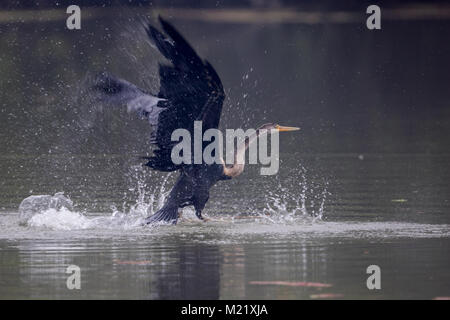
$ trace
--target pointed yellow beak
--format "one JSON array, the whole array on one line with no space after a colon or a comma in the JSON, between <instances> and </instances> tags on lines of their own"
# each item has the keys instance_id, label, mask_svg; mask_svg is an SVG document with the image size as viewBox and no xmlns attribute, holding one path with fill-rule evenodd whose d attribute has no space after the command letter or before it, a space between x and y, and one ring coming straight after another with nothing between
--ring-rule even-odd
<instances>
[{"instance_id":1,"label":"pointed yellow beak","mask_svg":"<svg viewBox=\"0 0 450 320\"><path fill-rule=\"evenodd\" d=\"M282 126L278 125L275 127L278 131L282 132L283 131L296 131L301 129L298 127L294 127Z\"/></svg>"}]
</instances>

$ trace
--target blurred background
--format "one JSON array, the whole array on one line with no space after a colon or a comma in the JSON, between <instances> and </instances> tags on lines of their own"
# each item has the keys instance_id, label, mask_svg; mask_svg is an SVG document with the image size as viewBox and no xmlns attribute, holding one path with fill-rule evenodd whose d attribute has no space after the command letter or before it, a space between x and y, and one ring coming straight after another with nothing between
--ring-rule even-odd
<instances>
[{"instance_id":1,"label":"blurred background","mask_svg":"<svg viewBox=\"0 0 450 320\"><path fill-rule=\"evenodd\" d=\"M266 120L302 125L301 150L305 152L370 152L449 153L450 116L449 99L450 43L448 39L450 27L450 3L441 1L425 3L385 1L379 3L382 11L382 30L366 29L366 9L371 1L309 1L255 0L250 1L190 1L104 1L102 5L97 1L1 1L0 26L0 115L1 125L0 134L2 153L43 153L63 147L68 142L62 136L74 120L74 111L81 106L72 104L85 73L107 70L141 86L157 90L158 84L156 65L161 58L149 45L142 30L141 18L161 14L174 23L202 56L211 61L222 78L227 94L222 124L228 127L257 126ZM65 23L67 5L80 4L82 12L82 30L67 30ZM111 148L110 142L101 147ZM129 145L121 143L129 151ZM123 132L115 131L121 137Z\"/></svg>"}]
</instances>

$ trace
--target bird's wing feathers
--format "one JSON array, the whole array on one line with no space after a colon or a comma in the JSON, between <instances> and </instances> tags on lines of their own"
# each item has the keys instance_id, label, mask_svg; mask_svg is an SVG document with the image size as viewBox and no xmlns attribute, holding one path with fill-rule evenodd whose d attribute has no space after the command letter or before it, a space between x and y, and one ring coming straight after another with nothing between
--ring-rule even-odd
<instances>
[{"instance_id":1,"label":"bird's wing feathers","mask_svg":"<svg viewBox=\"0 0 450 320\"><path fill-rule=\"evenodd\" d=\"M206 130L210 128L218 128L222 109L223 103L225 96L221 82L219 76L209 62L205 60L205 66L207 71L208 85L210 90L210 94L208 95L208 99L205 105L199 118L203 123L203 130Z\"/></svg>"},{"instance_id":2,"label":"bird's wing feathers","mask_svg":"<svg viewBox=\"0 0 450 320\"><path fill-rule=\"evenodd\" d=\"M163 108L159 107L158 103L165 100L164 99L156 97L139 88L133 84L109 74L106 72L102 72L95 77L93 86L91 92L91 98L93 98L95 102L105 105L126 105L128 112L136 112L147 117L151 125L156 126L158 122L159 115Z\"/></svg>"},{"instance_id":3,"label":"bird's wing feathers","mask_svg":"<svg viewBox=\"0 0 450 320\"><path fill-rule=\"evenodd\" d=\"M153 156L148 159L147 165L155 169L165 171L171 171L179 169L171 160L171 149L176 142L171 141L172 131L183 127L193 133L194 121L202 121L203 131L218 127L224 98L223 87L219 77L214 69L207 61L203 61L189 44L176 30L172 25L160 18L165 35L149 24L146 29L149 37L164 57L170 61L170 65L159 64L160 90L157 97L126 81L105 73L98 75L93 86L95 92L100 93L99 99L102 103L127 105L128 111L136 111L147 117L153 128L150 142L158 147Z\"/></svg>"},{"instance_id":4,"label":"bird's wing feathers","mask_svg":"<svg viewBox=\"0 0 450 320\"><path fill-rule=\"evenodd\" d=\"M153 127L150 142L158 147L153 156L148 159L147 165L155 169L165 171L179 170L179 166L174 165L170 157L172 148L177 142L171 141L172 132L177 129L186 129L193 133L194 121L202 121L203 131L212 128L218 128L223 101L225 96L220 79L213 67L206 61L202 60L194 50L172 25L160 18L165 35L149 24L146 29L149 37L164 57L170 61L170 65L159 64L160 88L157 97L137 87L133 84L106 73L102 73L96 77L93 87L94 91L99 94L98 101L107 104L119 104L127 106L128 111L135 111L145 116Z\"/></svg>"},{"instance_id":5,"label":"bird's wing feathers","mask_svg":"<svg viewBox=\"0 0 450 320\"><path fill-rule=\"evenodd\" d=\"M183 128L193 132L194 121L203 121L202 126L204 131L210 128L218 128L224 97L223 87L218 75L210 64L199 57L194 50L175 29L167 22L160 18L163 29L169 37L167 37L149 24L147 31L148 35L162 54L170 61L172 65L166 65L160 64L159 70L160 78L160 90L158 97L166 99L157 104L164 108L159 115L157 128L152 133L151 142L159 147L160 152L155 152L154 156L149 159L148 165L156 169L163 170L167 167L173 166L169 151L177 142L171 141L171 134L175 129Z\"/></svg>"}]
</instances>

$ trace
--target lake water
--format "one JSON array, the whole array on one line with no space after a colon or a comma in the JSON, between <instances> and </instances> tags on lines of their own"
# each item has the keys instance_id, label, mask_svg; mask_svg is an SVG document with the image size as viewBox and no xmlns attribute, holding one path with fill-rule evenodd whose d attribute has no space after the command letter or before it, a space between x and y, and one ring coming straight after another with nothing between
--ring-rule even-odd
<instances>
[{"instance_id":1,"label":"lake water","mask_svg":"<svg viewBox=\"0 0 450 320\"><path fill-rule=\"evenodd\" d=\"M204 213L212 220L205 223L198 221L191 210L186 210L178 226L140 227L141 219L154 210L170 186L171 175L163 189L158 182L151 186L155 174L139 169L128 184L121 181L123 172L111 165L102 170L94 165L70 174L72 188L66 187L77 208L59 211L49 210L34 216L30 226L20 226L17 210L4 210L0 218L1 298L173 298L306 299L329 292L343 298L431 298L448 295L450 288L449 264L450 228L448 223L449 199L441 189L449 176L448 157L431 157L410 155L366 156L363 161L355 155L285 156L279 177L262 177L252 168L235 181L221 183L215 187ZM24 169L16 174L11 184L25 185L27 189L49 191L60 185L63 178L46 175L44 179L33 178L34 167L25 165L31 161L25 158L2 158L2 173L10 171L20 162ZM380 266L382 273L382 289L375 292L366 288L366 268L372 264ZM81 268L81 290L67 290L65 268L73 264ZM103 212L93 212L86 208L94 202L100 207L112 205L127 192L135 193L136 203L130 202ZM256 284L260 281L316 282L333 285L325 288ZM11 186L2 185L2 202L11 201L18 195L10 194ZM110 180L107 185L97 184L99 177ZM434 167L436 176L430 175L428 164ZM309 170L297 170L296 162ZM90 158L90 163L106 161ZM321 171L320 176L314 175L313 170Z\"/></svg>"},{"instance_id":2,"label":"lake water","mask_svg":"<svg viewBox=\"0 0 450 320\"><path fill-rule=\"evenodd\" d=\"M3 23L0 35L0 121L0 298L238 299L313 299L330 297L346 299L431 298L450 296L450 185L450 133L448 61L450 44L439 39L449 28L449 22L386 22L381 33L371 33L356 23L330 25L210 23L186 20L173 20L193 46L215 66L227 90L221 128L254 127L269 121L303 128L298 132L281 134L280 172L274 176L259 176L259 166L248 166L240 178L216 184L204 212L211 221L199 222L188 208L177 226L141 227L142 219L159 208L177 175L160 173L143 168L138 157L150 153L147 123L118 109L103 113L84 104L78 93L87 72L105 69L149 89L157 89L156 61L158 57L134 22L114 12L86 22L80 32L67 31L62 21ZM36 214L25 227L19 223L18 206L27 196L63 192L74 202L73 210L45 210ZM68 290L66 269L70 264L81 267L81 290ZM381 270L381 290L368 290L366 268L377 264Z\"/></svg>"}]
</instances>

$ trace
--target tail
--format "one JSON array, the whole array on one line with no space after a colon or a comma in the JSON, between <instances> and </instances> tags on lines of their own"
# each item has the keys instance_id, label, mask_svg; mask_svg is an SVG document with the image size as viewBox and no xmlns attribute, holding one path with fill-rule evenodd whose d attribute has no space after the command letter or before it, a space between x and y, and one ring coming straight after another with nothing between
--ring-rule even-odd
<instances>
[{"instance_id":1,"label":"tail","mask_svg":"<svg viewBox=\"0 0 450 320\"><path fill-rule=\"evenodd\" d=\"M166 222L174 224L176 224L178 219L178 208L176 207L163 207L154 214L150 216L145 219L145 224L150 224L158 222Z\"/></svg>"}]
</instances>

